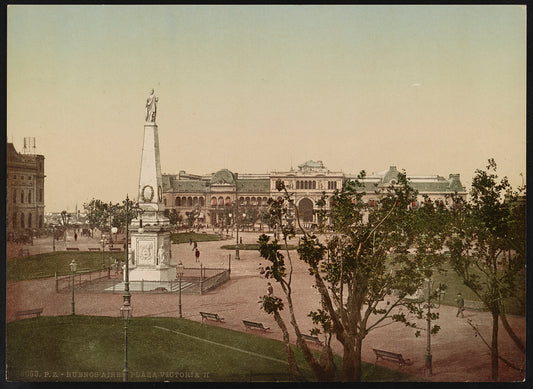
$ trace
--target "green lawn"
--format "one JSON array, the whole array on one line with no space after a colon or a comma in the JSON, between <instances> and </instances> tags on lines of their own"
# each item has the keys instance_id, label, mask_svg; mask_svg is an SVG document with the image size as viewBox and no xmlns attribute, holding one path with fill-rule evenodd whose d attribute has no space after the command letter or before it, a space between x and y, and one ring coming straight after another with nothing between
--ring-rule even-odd
<instances>
[{"instance_id":1,"label":"green lawn","mask_svg":"<svg viewBox=\"0 0 533 389\"><path fill-rule=\"evenodd\" d=\"M171 234L171 239L172 243L177 244L184 243L188 243L192 240L194 242L219 241L224 239L220 235L214 234L195 233L191 233L187 232L188 233L177 233Z\"/></svg>"},{"instance_id":2,"label":"green lawn","mask_svg":"<svg viewBox=\"0 0 533 389\"><path fill-rule=\"evenodd\" d=\"M229 330L183 319L157 317L153 318L135 318L131 320L128 329L128 367L131 381L290 381L287 371L285 348L282 342L246 333ZM85 316L61 316L30 319L6 323L6 354L7 380L16 381L121 381L124 364L123 323L121 318ZM407 381L407 375L378 366L363 364L363 377L365 381ZM297 349L296 356L303 375L299 380L313 380L312 373L303 360L301 352ZM336 366L341 368L340 359L336 357Z\"/></svg>"},{"instance_id":3,"label":"green lawn","mask_svg":"<svg viewBox=\"0 0 533 389\"><path fill-rule=\"evenodd\" d=\"M120 261L125 259L125 252L77 252L57 251L13 259L6 262L6 277L7 281L17 281L37 278L52 277L57 270L58 275L64 275L71 274L69 264L74 258L78 264L78 270L85 271L85 270L94 271L102 269L102 259L106 267L116 259Z\"/></svg>"},{"instance_id":4,"label":"green lawn","mask_svg":"<svg viewBox=\"0 0 533 389\"><path fill-rule=\"evenodd\" d=\"M480 301L473 291L464 285L462 280L449 265L445 265L446 273L434 273L435 286L438 286L440 282L448 286L446 292L444 299L443 304L455 306L456 304L457 293L460 292L465 300ZM525 307L518 303L517 299L505 299L505 305L508 313L510 314L524 316L525 314ZM523 295L523 299L525 302L525 274L521 274L521 281L520 285L523 286L519 292Z\"/></svg>"}]
</instances>

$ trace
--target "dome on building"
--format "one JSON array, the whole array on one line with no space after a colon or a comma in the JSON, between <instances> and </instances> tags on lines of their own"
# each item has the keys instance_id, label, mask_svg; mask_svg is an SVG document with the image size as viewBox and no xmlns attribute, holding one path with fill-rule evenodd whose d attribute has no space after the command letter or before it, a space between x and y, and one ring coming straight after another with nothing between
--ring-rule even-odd
<instances>
[{"instance_id":1,"label":"dome on building","mask_svg":"<svg viewBox=\"0 0 533 389\"><path fill-rule=\"evenodd\" d=\"M224 184L235 185L235 177L233 173L227 169L221 169L212 176L211 180L211 184Z\"/></svg>"}]
</instances>

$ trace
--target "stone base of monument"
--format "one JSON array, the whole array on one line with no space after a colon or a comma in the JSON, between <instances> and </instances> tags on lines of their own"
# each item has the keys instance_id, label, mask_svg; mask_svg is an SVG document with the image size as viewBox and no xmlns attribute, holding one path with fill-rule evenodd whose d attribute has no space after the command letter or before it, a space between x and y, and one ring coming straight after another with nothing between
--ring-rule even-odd
<instances>
[{"instance_id":1,"label":"stone base of monument","mask_svg":"<svg viewBox=\"0 0 533 389\"><path fill-rule=\"evenodd\" d=\"M129 271L129 281L176 281L176 273L177 275L176 267L172 266L162 268L142 268L138 267Z\"/></svg>"}]
</instances>

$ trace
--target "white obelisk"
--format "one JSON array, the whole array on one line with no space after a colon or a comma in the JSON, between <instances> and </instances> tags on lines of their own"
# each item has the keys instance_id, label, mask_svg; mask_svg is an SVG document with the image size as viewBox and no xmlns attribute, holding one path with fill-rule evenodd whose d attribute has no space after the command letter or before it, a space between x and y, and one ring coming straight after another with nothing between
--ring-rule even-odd
<instances>
[{"instance_id":1,"label":"white obelisk","mask_svg":"<svg viewBox=\"0 0 533 389\"><path fill-rule=\"evenodd\" d=\"M176 266L171 264L170 255L170 227L169 220L164 215L164 211L160 157L158 134L158 128L155 122L158 98L154 94L153 88L146 102L146 112L144 130L144 137L141 162L139 185L139 206L144 212L136 218L132 220L131 247L129 258L129 281L171 281L176 279Z\"/></svg>"}]
</instances>

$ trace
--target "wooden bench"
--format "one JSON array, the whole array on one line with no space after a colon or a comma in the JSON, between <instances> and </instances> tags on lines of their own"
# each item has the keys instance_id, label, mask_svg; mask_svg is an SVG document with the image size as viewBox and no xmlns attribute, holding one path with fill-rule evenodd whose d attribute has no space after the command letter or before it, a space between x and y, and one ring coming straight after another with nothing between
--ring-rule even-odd
<instances>
[{"instance_id":1,"label":"wooden bench","mask_svg":"<svg viewBox=\"0 0 533 389\"><path fill-rule=\"evenodd\" d=\"M224 318L220 317L218 314L205 312L200 312L200 313L202 317L202 321L205 320L211 320L215 321L220 322L224 321Z\"/></svg>"},{"instance_id":2,"label":"wooden bench","mask_svg":"<svg viewBox=\"0 0 533 389\"><path fill-rule=\"evenodd\" d=\"M89 247L88 250L91 251L99 251L102 250L98 247Z\"/></svg>"},{"instance_id":3,"label":"wooden bench","mask_svg":"<svg viewBox=\"0 0 533 389\"><path fill-rule=\"evenodd\" d=\"M307 341L309 341L317 343L322 344L322 341L316 336L304 334L302 334L302 338Z\"/></svg>"},{"instance_id":4,"label":"wooden bench","mask_svg":"<svg viewBox=\"0 0 533 389\"><path fill-rule=\"evenodd\" d=\"M245 320L242 320L243 323L247 329L255 329L259 330L266 331L270 328L269 327L265 327L262 323L253 322Z\"/></svg>"},{"instance_id":5,"label":"wooden bench","mask_svg":"<svg viewBox=\"0 0 533 389\"><path fill-rule=\"evenodd\" d=\"M122 251L122 248L118 247L119 248L113 248L113 247L108 250L113 251Z\"/></svg>"},{"instance_id":6,"label":"wooden bench","mask_svg":"<svg viewBox=\"0 0 533 389\"><path fill-rule=\"evenodd\" d=\"M484 303L482 301L464 300L464 309L474 310L479 311L486 311L488 310Z\"/></svg>"},{"instance_id":7,"label":"wooden bench","mask_svg":"<svg viewBox=\"0 0 533 389\"><path fill-rule=\"evenodd\" d=\"M410 359L405 360L402 355L403 354L394 353L382 350L374 349L373 350L376 355L376 364L379 358L380 358L384 360L388 360L398 362L399 366L406 365L410 365L411 363Z\"/></svg>"},{"instance_id":8,"label":"wooden bench","mask_svg":"<svg viewBox=\"0 0 533 389\"><path fill-rule=\"evenodd\" d=\"M37 308L33 309L25 310L21 311L17 311L16 314L17 319L24 316L29 316L40 317L41 313L43 312L43 308Z\"/></svg>"},{"instance_id":9,"label":"wooden bench","mask_svg":"<svg viewBox=\"0 0 533 389\"><path fill-rule=\"evenodd\" d=\"M67 247L67 251L79 251L79 248L77 247Z\"/></svg>"}]
</instances>

